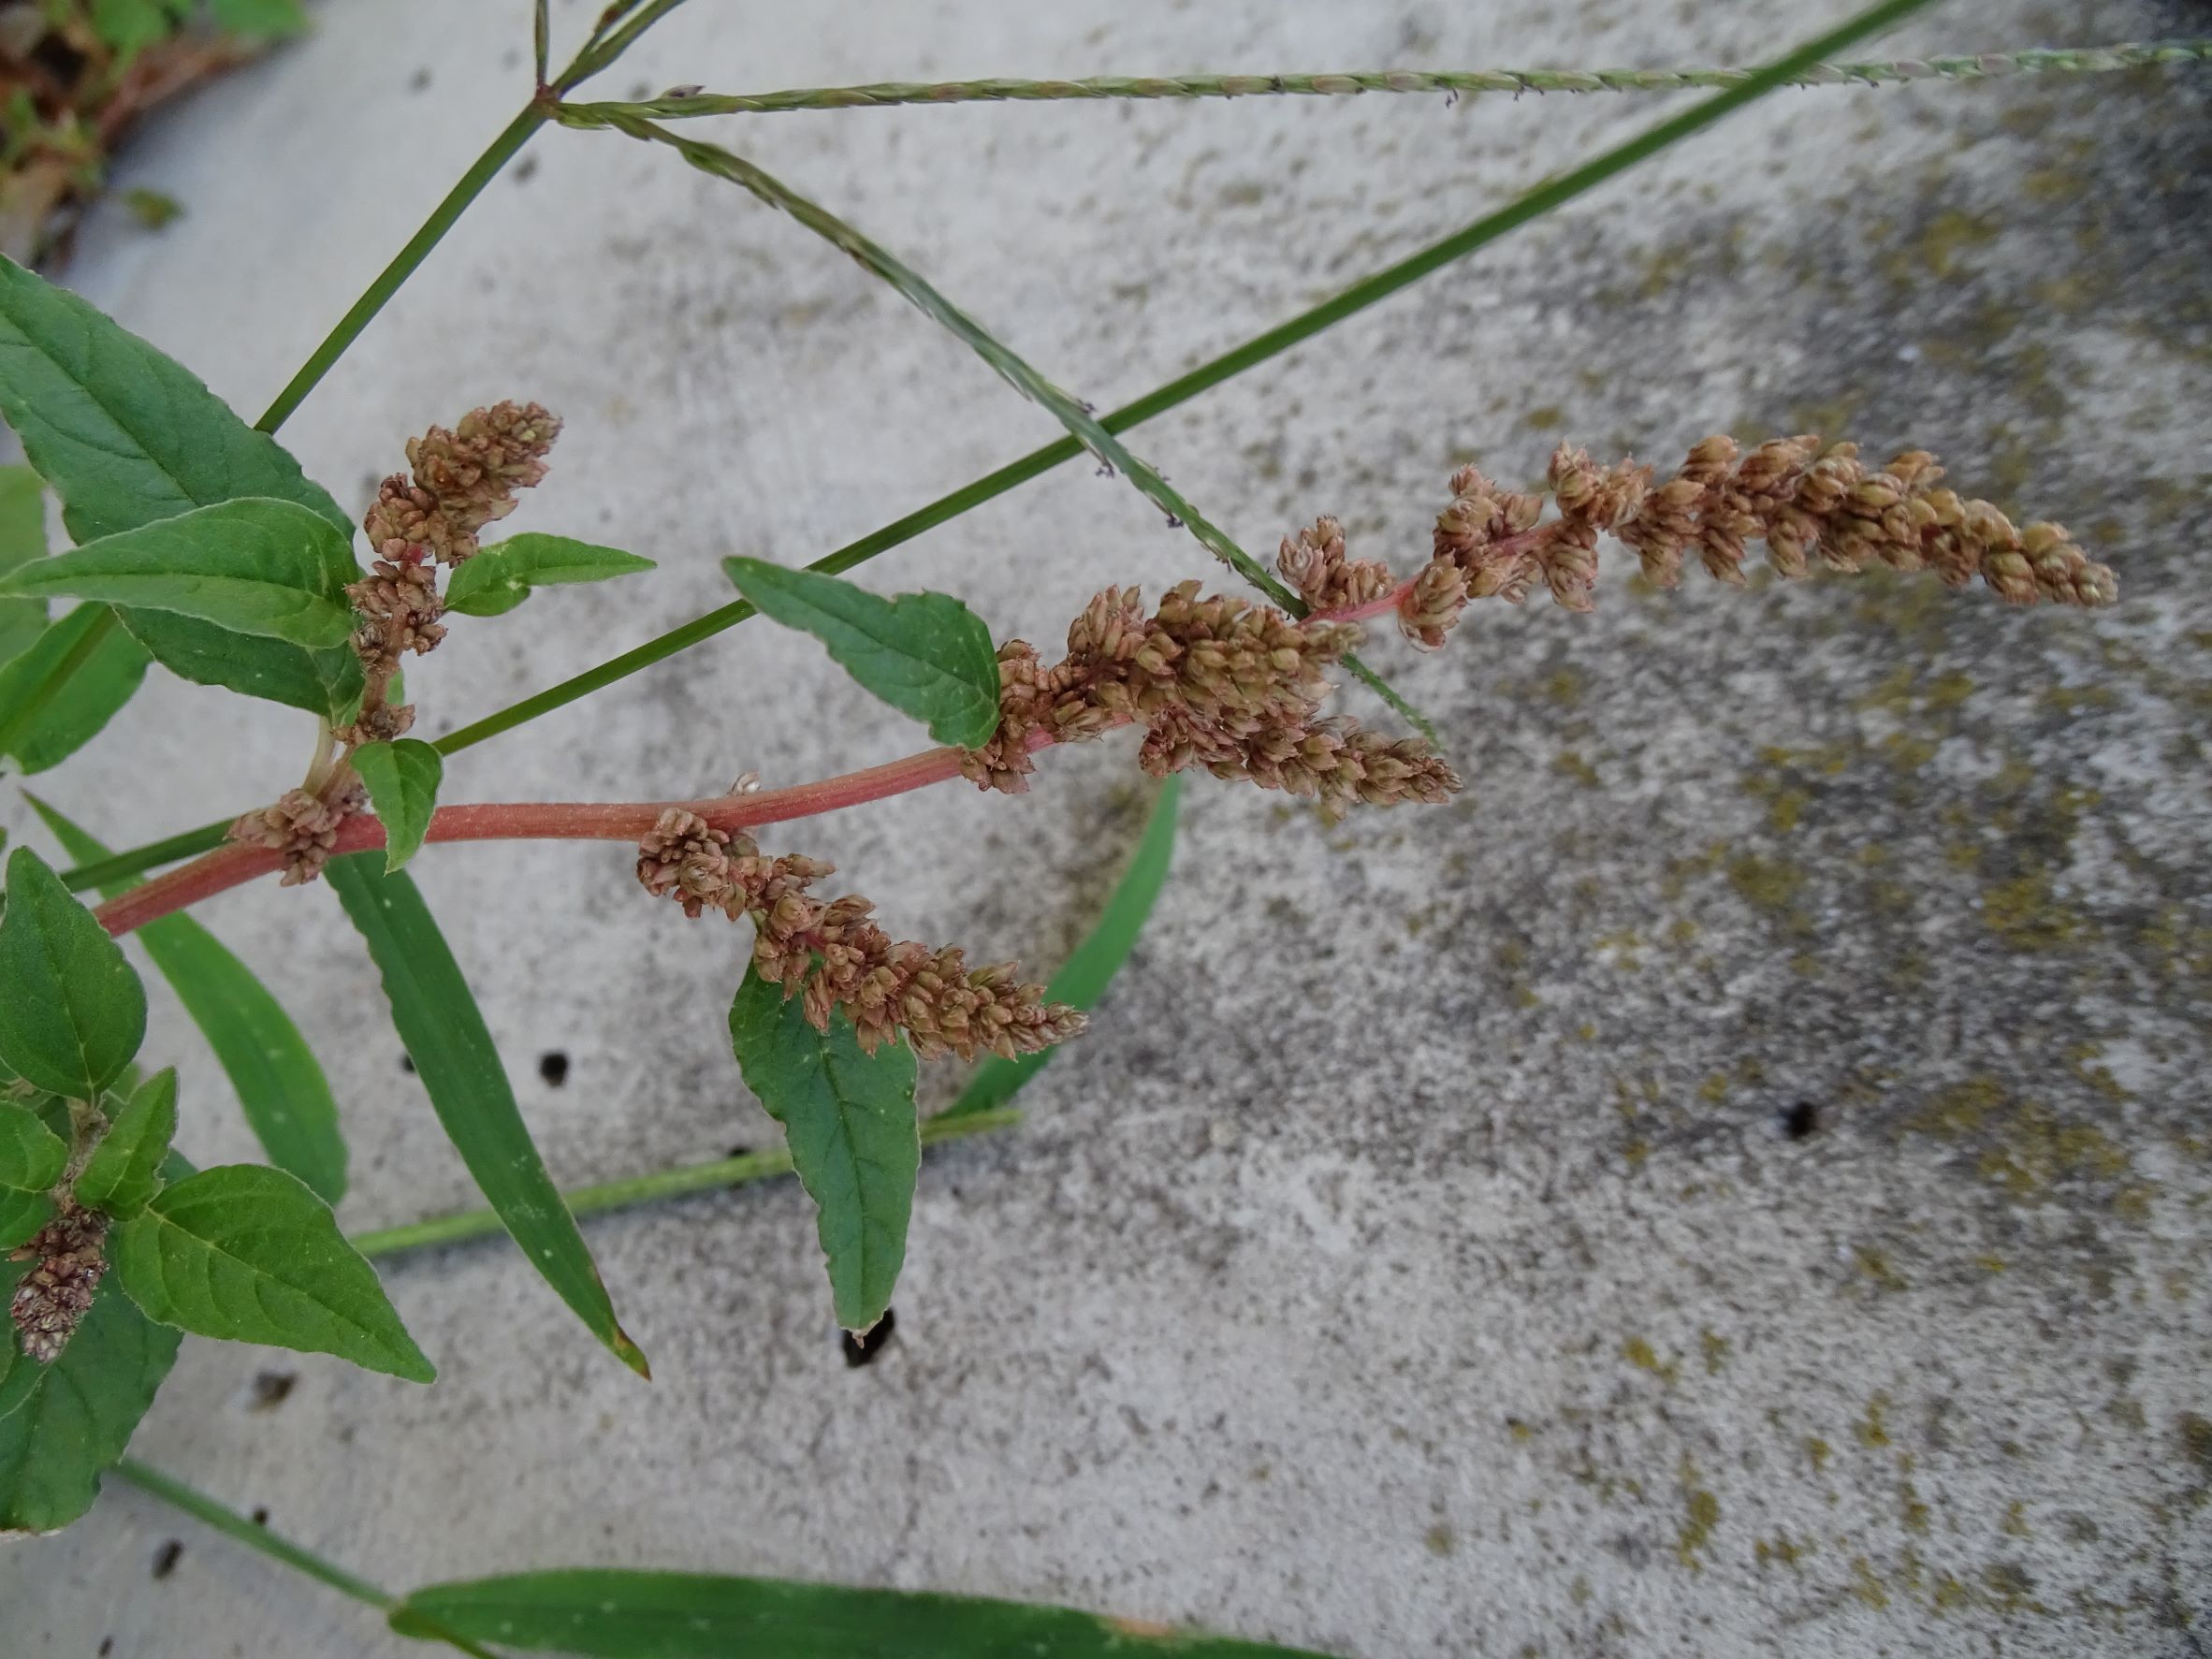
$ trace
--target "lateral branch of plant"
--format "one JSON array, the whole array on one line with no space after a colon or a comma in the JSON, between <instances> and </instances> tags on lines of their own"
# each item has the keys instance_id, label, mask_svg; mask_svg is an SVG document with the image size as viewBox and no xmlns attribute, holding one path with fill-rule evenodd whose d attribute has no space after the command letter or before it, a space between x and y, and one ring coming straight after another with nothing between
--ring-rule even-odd
<instances>
[{"instance_id":1,"label":"lateral branch of plant","mask_svg":"<svg viewBox=\"0 0 2212 1659\"><path fill-rule=\"evenodd\" d=\"M1081 1030L1083 1018L1004 965L969 969L959 948L892 940L857 895L824 902L811 891L834 867L799 854L765 855L747 831L962 777L987 792L1024 793L1039 749L1141 726L1140 768L1157 778L1193 768L1316 801L1324 814L1448 799L1462 780L1419 737L1389 737L1324 712L1330 669L1345 661L1365 620L1389 616L1418 648L1440 648L1476 598L1519 603L1539 586L1572 612L1593 608L1602 535L1636 550L1648 581L1671 589L1690 559L1719 582L1741 588L1749 542L1764 541L1768 566L1785 578L1821 569L1928 571L1954 589L1979 579L2009 604L2099 605L2116 597L2116 579L2052 523L2016 528L1997 507L1944 488L1933 456L1910 450L1877 467L1811 434L1773 439L1748 452L1719 434L1700 442L1666 479L1630 460L1606 465L1564 444L1550 457L1546 494L1509 490L1470 466L1453 475L1426 563L1409 577L1348 554L1339 523L1326 517L1280 543L1275 570L1302 614L1178 584L1149 610L1137 589L1106 588L1074 618L1056 663L1019 639L997 648L997 724L977 748L939 747L882 766L788 789L676 802L469 805L436 809L425 839L601 838L636 841L638 879L651 895L754 925L753 964L822 1030L841 1011L869 1050L904 1033L921 1056L1033 1054ZM356 720L337 729L302 786L233 825L231 845L104 904L95 914L116 935L275 868L288 885L314 880L331 855L386 843L352 760L364 745L392 743L412 726L415 709L387 698L402 656L433 650L447 635L439 575L480 555L477 534L542 478L560 422L537 405L503 402L408 442L409 473L387 477L362 523L376 561L349 589L366 688Z\"/></svg>"},{"instance_id":2,"label":"lateral branch of plant","mask_svg":"<svg viewBox=\"0 0 2212 1659\"><path fill-rule=\"evenodd\" d=\"M1288 95L1352 95L1365 93L1476 95L1651 93L1733 87L1757 71L1730 65L1642 69L1428 71L1402 69L1164 77L1104 77L1071 80L984 79L942 82L902 81L730 95L678 88L651 100L571 106L598 119L621 114L662 121L722 115L1008 101L1158 100ZM2028 74L2111 72L2133 68L2202 63L2212 58L2212 40L2178 39L2077 49L2038 50L1883 61L1818 64L1783 78L1781 84L1802 87L1895 84L1926 80L1977 80Z\"/></svg>"}]
</instances>

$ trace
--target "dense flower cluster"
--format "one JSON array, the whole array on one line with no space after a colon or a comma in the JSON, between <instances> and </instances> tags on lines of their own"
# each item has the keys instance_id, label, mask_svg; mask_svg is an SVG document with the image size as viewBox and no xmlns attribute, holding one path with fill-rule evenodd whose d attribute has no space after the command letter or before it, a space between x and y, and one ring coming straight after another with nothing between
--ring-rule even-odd
<instances>
[{"instance_id":1,"label":"dense flower cluster","mask_svg":"<svg viewBox=\"0 0 2212 1659\"><path fill-rule=\"evenodd\" d=\"M1648 579L1672 588L1691 552L1714 579L1741 586L1748 542L1764 540L1770 566L1784 577L1804 576L1816 560L1825 569L1855 573L1878 564L1899 571L1933 570L1948 586L1964 587L1977 575L2009 604L2106 604L2117 592L2111 570L2089 561L2060 526L2040 522L2018 531L1996 506L1937 487L1943 472L1926 451L1908 451L1874 470L1846 443L1826 448L1812 435L1768 441L1744 455L1733 439L1717 434L1695 445L1678 473L1654 487L1651 467L1595 464L1584 450L1559 447L1547 473L1557 517L1542 523L1543 497L1502 488L1471 466L1453 475L1453 500L1435 522L1433 565L1448 563L1462 573L1467 598L1497 596L1517 603L1540 580L1559 603L1578 611L1592 608L1598 536L1608 532L1637 550ZM1410 593L1401 607L1402 622L1430 644L1457 618L1441 587L1417 603Z\"/></svg>"},{"instance_id":2,"label":"dense flower cluster","mask_svg":"<svg viewBox=\"0 0 2212 1659\"><path fill-rule=\"evenodd\" d=\"M537 484L546 473L545 458L560 429L561 422L536 403L517 404L510 400L469 412L451 430L438 426L405 444L413 477L396 473L386 479L363 523L371 547L382 558L400 563L410 550L425 550L440 563L458 564L480 550L475 532L516 509L516 490Z\"/></svg>"},{"instance_id":3,"label":"dense flower cluster","mask_svg":"<svg viewBox=\"0 0 2212 1659\"><path fill-rule=\"evenodd\" d=\"M1332 817L1357 802L1384 807L1410 800L1439 802L1460 788L1460 779L1418 739L1385 739L1348 721L1317 716L1330 687L1323 672L1356 644L1360 630L1347 624L1297 618L1232 597L1200 597L1200 583L1188 581L1171 589L1148 617L1139 589L1108 589L1097 595L1070 627L1066 659L1048 668L1029 645L1016 639L1000 648L1001 719L994 739L963 757L962 773L981 787L1016 793L1026 790L1034 734L1057 741L1084 740L1129 720L1146 728L1139 764L1158 777L1195 765L1318 801ZM1346 572L1340 533L1325 519L1301 549L1318 591L1359 584L1381 594L1390 581Z\"/></svg>"},{"instance_id":4,"label":"dense flower cluster","mask_svg":"<svg viewBox=\"0 0 2212 1659\"><path fill-rule=\"evenodd\" d=\"M339 759L272 806L237 820L230 838L284 853L286 885L314 879L327 861L341 822L361 808L365 796L345 760L362 744L398 739L413 727L414 706L390 704L386 694L405 656L431 651L446 634L436 567L458 564L480 551L476 532L516 509L517 489L535 486L546 474L546 458L562 423L539 405L509 401L468 412L452 429L435 426L405 445L412 473L388 475L362 521L373 556L370 574L344 589L356 614L351 647L363 666L365 685L356 719L333 731Z\"/></svg>"},{"instance_id":5,"label":"dense flower cluster","mask_svg":"<svg viewBox=\"0 0 2212 1659\"><path fill-rule=\"evenodd\" d=\"M281 885L295 885L315 879L334 850L340 825L365 804L365 791L350 774L325 794L299 788L288 792L274 805L244 815L231 825L229 839L283 852L286 861Z\"/></svg>"},{"instance_id":6,"label":"dense flower cluster","mask_svg":"<svg viewBox=\"0 0 2212 1659\"><path fill-rule=\"evenodd\" d=\"M372 562L371 575L346 588L357 621L352 644L371 679L380 686L388 682L404 653L426 654L444 637L442 600L436 586L435 567L427 562L422 548L405 547L396 559L379 558Z\"/></svg>"},{"instance_id":7,"label":"dense flower cluster","mask_svg":"<svg viewBox=\"0 0 2212 1659\"><path fill-rule=\"evenodd\" d=\"M812 883L833 873L833 866L796 855L764 857L750 837L717 831L695 814L671 808L640 842L637 875L649 893L676 899L694 918L710 907L755 924L754 964L763 978L802 997L805 1016L819 1030L827 1030L833 1010L847 1015L867 1053L904 1032L924 1059L952 1054L968 1060L986 1052L1009 1058L1041 1050L1080 1032L1084 1019L1073 1009L1045 1002L1042 986L1020 982L1011 963L968 969L961 950L893 940L871 920L873 905L853 895L824 903L808 894Z\"/></svg>"},{"instance_id":8,"label":"dense flower cluster","mask_svg":"<svg viewBox=\"0 0 2212 1659\"><path fill-rule=\"evenodd\" d=\"M1278 552L1277 569L1311 611L1321 612L1356 608L1382 595L1393 586L1394 578L1388 565L1378 560L1354 560L1347 559L1343 527L1336 518L1324 516L1294 537L1284 537Z\"/></svg>"},{"instance_id":9,"label":"dense flower cluster","mask_svg":"<svg viewBox=\"0 0 2212 1659\"><path fill-rule=\"evenodd\" d=\"M105 1215L69 1201L51 1223L11 1253L11 1259L35 1261L17 1285L10 1304L10 1314L26 1357L41 1365L51 1363L63 1350L89 1309L108 1265L103 1249L109 1220Z\"/></svg>"}]
</instances>

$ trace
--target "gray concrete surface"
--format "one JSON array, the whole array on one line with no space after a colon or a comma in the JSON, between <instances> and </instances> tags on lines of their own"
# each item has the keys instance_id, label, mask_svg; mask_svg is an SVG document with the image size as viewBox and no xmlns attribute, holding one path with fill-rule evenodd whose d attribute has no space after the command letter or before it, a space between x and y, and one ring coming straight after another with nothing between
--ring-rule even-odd
<instances>
[{"instance_id":1,"label":"gray concrete surface","mask_svg":"<svg viewBox=\"0 0 2212 1659\"><path fill-rule=\"evenodd\" d=\"M1961 486L2073 527L2124 583L2111 613L2023 613L1906 579L1646 594L1613 560L1599 613L1483 611L1441 657L1374 653L1436 716L1471 783L1461 803L1323 826L1271 796L1197 782L1170 893L1091 1036L1043 1076L1025 1131L936 1155L924 1173L893 1346L866 1370L841 1360L803 1196L784 1184L597 1222L589 1236L659 1379L648 1390L595 1347L503 1244L400 1261L387 1283L444 1377L428 1391L317 1360L191 1343L137 1449L383 1584L577 1562L772 1573L1064 1601L1354 1654L2202 1654L2212 1601L2206 752L2212 618L2203 571L2212 191L2203 72L1787 95L1141 432L1140 448L1251 547L1333 510L1366 552L1417 560L1455 462L1529 476L1559 435L1666 460L1705 431L1822 429L1941 451ZM803 561L1053 436L1049 422L858 269L735 192L618 138L551 133L489 195L287 429L311 472L359 499L411 431L502 395L540 398L569 419L551 478L512 523L607 539L660 559L657 576L468 624L412 678L434 733L723 601L723 554ZM733 123L731 139L901 252L1062 382L1112 405L1652 120L1660 101L1361 100L903 110ZM517 100L525 7L391 2L320 8L316 37L165 119L123 168L188 208L163 235L96 225L71 279L255 411ZM754 87L915 75L1748 61L1843 12L1843 4L1310 5L696 5L607 82ZM610 846L436 849L418 863L562 1179L641 1171L774 1135L735 1078L722 1027L743 935L648 904ZM660 796L849 769L916 746L802 639L752 625L453 764L449 798ZM1049 966L1084 929L1136 831L1131 748L1055 755L1023 801L945 788L790 831L772 843L834 858L902 932ZM364 1611L121 1488L68 1535L0 1551L1 1646L11 1656L399 1652ZM207 906L205 920L280 984L332 1071L356 1148L348 1225L377 1226L466 1203L470 1188L380 1016L373 976L327 894L256 888ZM1004 631L1049 641L1096 585L1209 573L1204 556L1121 485L1070 466L904 549L867 579L958 591ZM144 697L50 790L115 840L185 826L284 788L310 746L301 717L199 691ZM1958 0L1892 50L1974 50L2201 32L2202 6ZM182 1063L196 1157L253 1154L206 1048L160 992L149 1053ZM254 1409L254 1375L297 1374L281 1407Z\"/></svg>"}]
</instances>

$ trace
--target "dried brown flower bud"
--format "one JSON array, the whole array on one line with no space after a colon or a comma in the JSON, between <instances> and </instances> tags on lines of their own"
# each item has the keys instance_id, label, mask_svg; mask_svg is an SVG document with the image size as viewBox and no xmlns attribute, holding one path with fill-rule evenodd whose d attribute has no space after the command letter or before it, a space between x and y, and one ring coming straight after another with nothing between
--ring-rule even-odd
<instances>
[{"instance_id":1,"label":"dried brown flower bud","mask_svg":"<svg viewBox=\"0 0 2212 1659\"><path fill-rule=\"evenodd\" d=\"M752 901L765 873L757 871L758 849L749 837L718 831L697 816L678 808L669 808L639 843L637 878L654 896L675 896L689 916L696 918L707 907L721 909L734 921Z\"/></svg>"},{"instance_id":2,"label":"dried brown flower bud","mask_svg":"<svg viewBox=\"0 0 2212 1659\"><path fill-rule=\"evenodd\" d=\"M1376 560L1347 560L1342 526L1334 517L1323 517L1293 537L1283 538L1278 554L1278 570L1310 609L1317 611L1346 609L1364 604L1389 591L1394 584L1388 565Z\"/></svg>"},{"instance_id":3,"label":"dried brown flower bud","mask_svg":"<svg viewBox=\"0 0 2212 1659\"><path fill-rule=\"evenodd\" d=\"M388 475L380 487L378 497L364 517L363 528L372 551L383 559L399 561L447 536L446 527L437 516L437 500L428 491L415 487L403 473Z\"/></svg>"},{"instance_id":4,"label":"dried brown flower bud","mask_svg":"<svg viewBox=\"0 0 2212 1659\"><path fill-rule=\"evenodd\" d=\"M440 563L459 563L478 551L477 531L515 510L517 489L535 485L546 473L544 458L560 430L560 422L538 405L507 401L467 413L453 429L435 427L405 444L413 478L398 473L386 480L363 524L373 550L395 562L410 548L425 550Z\"/></svg>"},{"instance_id":5,"label":"dried brown flower bud","mask_svg":"<svg viewBox=\"0 0 2212 1659\"><path fill-rule=\"evenodd\" d=\"M248 845L267 848L285 854L285 868L280 885L300 884L315 879L331 854L340 825L365 804L365 793L357 781L351 781L327 799L299 788L288 792L273 806L241 816L230 828L227 838Z\"/></svg>"},{"instance_id":6,"label":"dried brown flower bud","mask_svg":"<svg viewBox=\"0 0 2212 1659\"><path fill-rule=\"evenodd\" d=\"M1448 557L1431 560L1398 604L1398 619L1402 633L1419 649L1432 650L1441 648L1448 632L1456 625L1470 597L1466 578L1457 563Z\"/></svg>"},{"instance_id":7,"label":"dried brown flower bud","mask_svg":"<svg viewBox=\"0 0 2212 1659\"><path fill-rule=\"evenodd\" d=\"M1555 601L1573 611L1592 610L1597 573L1597 531L1594 526L1572 520L1562 520L1538 531L1532 544L1532 553Z\"/></svg>"},{"instance_id":8,"label":"dried brown flower bud","mask_svg":"<svg viewBox=\"0 0 2212 1659\"><path fill-rule=\"evenodd\" d=\"M348 750L367 743L393 741L412 729L416 715L414 705L392 706L380 704L375 706L364 708L355 723L333 728L332 736Z\"/></svg>"},{"instance_id":9,"label":"dried brown flower bud","mask_svg":"<svg viewBox=\"0 0 2212 1659\"><path fill-rule=\"evenodd\" d=\"M1563 518L1602 532L1616 530L1635 517L1645 500L1651 470L1626 462L1608 469L1594 464L1586 451L1561 445L1555 450L1548 469L1555 503Z\"/></svg>"},{"instance_id":10,"label":"dried brown flower bud","mask_svg":"<svg viewBox=\"0 0 2212 1659\"><path fill-rule=\"evenodd\" d=\"M33 1259L36 1263L18 1283L9 1311L25 1356L36 1363L49 1364L58 1358L88 1311L108 1265L103 1249L109 1221L105 1215L65 1200L59 1215L42 1230L10 1254L13 1259Z\"/></svg>"},{"instance_id":11,"label":"dried brown flower bud","mask_svg":"<svg viewBox=\"0 0 2212 1659\"><path fill-rule=\"evenodd\" d=\"M388 678L404 652L427 653L442 640L446 631L438 619L443 614L443 602L437 590L434 570L416 549L406 548L398 559L380 559L372 563L371 575L347 587L346 593L361 621L354 639L355 649L371 678L380 682Z\"/></svg>"}]
</instances>

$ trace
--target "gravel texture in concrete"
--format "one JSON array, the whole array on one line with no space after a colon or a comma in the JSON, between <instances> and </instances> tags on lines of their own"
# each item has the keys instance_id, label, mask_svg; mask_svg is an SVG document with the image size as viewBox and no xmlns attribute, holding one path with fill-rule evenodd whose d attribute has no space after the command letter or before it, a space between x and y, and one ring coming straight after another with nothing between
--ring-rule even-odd
<instances>
[{"instance_id":1,"label":"gravel texture in concrete","mask_svg":"<svg viewBox=\"0 0 2212 1659\"><path fill-rule=\"evenodd\" d=\"M2071 526L2124 587L2105 613L2018 612L1917 577L1646 590L1613 549L1597 613L1480 607L1443 654L1371 653L1434 719L1469 785L1459 802L1323 824L1280 796L1195 779L1169 892L1090 1035L1041 1077L1026 1128L933 1154L923 1174L895 1339L864 1369L841 1356L806 1201L789 1182L602 1219L587 1231L654 1384L611 1361L503 1243L395 1260L386 1282L443 1376L427 1390L317 1359L191 1342L135 1449L383 1584L586 1562L771 1574L1060 1601L1356 1654L2199 1654L2212 1607L2212 1285L2207 1279L2212 617L2201 559L2212 373L2212 78L2185 70L1786 94L1144 429L1136 446L1255 550L1323 511L1409 572L1458 463L1530 479L1560 438L1668 461L1705 432L1821 432L1940 452L1961 488ZM968 351L787 218L621 137L549 132L494 186L285 430L311 473L362 503L410 433L502 395L540 399L568 419L550 477L510 523L634 547L659 573L470 622L409 677L434 735L727 600L723 555L805 562L1056 435ZM1110 408L1628 135L1681 99L1369 97L982 107L762 116L711 129L899 252L1060 383ZM527 7L394 0L319 7L314 36L164 118L121 172L185 204L164 233L95 223L68 279L255 412L527 92ZM1517 5L693 4L604 80L609 94L957 75L1753 62L1844 13L1839 3ZM561 1180L629 1174L774 1139L730 1061L723 1018L747 937L647 901L611 845L432 848L417 864ZM921 747L803 638L756 622L452 763L448 799L638 798L810 779ZM769 837L834 861L897 932L1049 968L1085 928L1137 834L1146 793L1127 739L1047 758L1021 800L949 785ZM80 1526L0 1553L8 1655L400 1652L369 1614L115 1483ZM207 905L203 919L279 986L332 1074L355 1149L345 1223L372 1228L468 1204L472 1191L383 1017L374 975L327 893L256 886ZM860 579L958 592L1004 633L1049 643L1099 585L1228 576L1123 483L1070 464L896 552ZM306 761L304 717L163 681L44 788L105 837L135 841L273 797ZM2074 44L2201 31L2201 6L1957 0L1878 54ZM158 988L148 1054L181 1065L195 1157L255 1155L206 1045Z\"/></svg>"}]
</instances>

